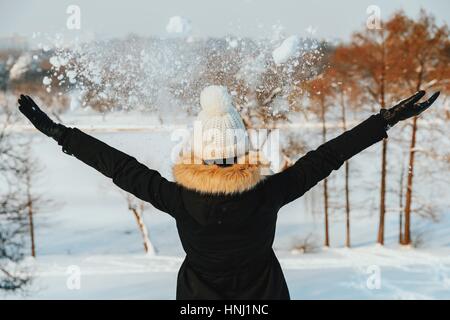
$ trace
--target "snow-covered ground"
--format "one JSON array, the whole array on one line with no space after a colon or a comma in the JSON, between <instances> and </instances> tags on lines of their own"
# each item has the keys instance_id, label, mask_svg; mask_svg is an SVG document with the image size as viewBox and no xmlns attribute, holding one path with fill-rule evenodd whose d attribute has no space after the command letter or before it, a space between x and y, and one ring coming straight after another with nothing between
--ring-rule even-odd
<instances>
[{"instance_id":1,"label":"snow-covered ground","mask_svg":"<svg viewBox=\"0 0 450 320\"><path fill-rule=\"evenodd\" d=\"M33 140L32 151L44 168L36 189L54 202L52 207L36 216L37 259L30 262L34 270L34 283L27 295L8 295L3 298L76 299L171 299L175 298L176 274L184 254L178 239L174 220L153 208L148 208L144 216L152 241L159 254L153 257L144 255L142 243L134 218L127 208L125 197L109 180L77 160L61 152L55 142L32 130L24 124L15 129ZM331 249L319 249L322 242L323 218L321 212L320 187L315 188L302 198L286 206L280 212L274 247L283 267L293 299L411 299L450 299L450 221L448 208L442 212L439 224L413 217L413 233L423 235L424 248L402 248L398 246L398 213L388 213L386 224L386 248L374 245L377 227L378 179L378 146L374 146L352 160L353 176L352 198L354 202L352 221L352 249L343 248L345 229L342 211L331 212ZM170 153L174 142L170 141L170 131L186 124L172 119L170 127L158 119L121 115L103 121L101 116L62 116L66 124L80 127L107 143L130 154L170 178ZM316 252L305 254L294 254L291 249L295 242L309 235L319 248ZM428 192L448 196L448 191L437 185L416 184ZM81 275L80 290L71 290L70 282L79 270ZM339 189L342 179L342 169L330 182L331 188Z\"/></svg>"},{"instance_id":2,"label":"snow-covered ground","mask_svg":"<svg viewBox=\"0 0 450 320\"><path fill-rule=\"evenodd\" d=\"M374 246L364 248L348 249L330 249L312 254L285 257L280 259L288 284L293 299L450 299L450 249L431 250L392 249ZM183 257L163 256L150 257L138 254L123 254L121 255L46 255L36 259L34 264L36 278L32 291L25 296L8 296L7 298L59 299L174 299L175 293L177 272ZM80 277L79 285L74 285L71 279L79 273Z\"/></svg>"}]
</instances>

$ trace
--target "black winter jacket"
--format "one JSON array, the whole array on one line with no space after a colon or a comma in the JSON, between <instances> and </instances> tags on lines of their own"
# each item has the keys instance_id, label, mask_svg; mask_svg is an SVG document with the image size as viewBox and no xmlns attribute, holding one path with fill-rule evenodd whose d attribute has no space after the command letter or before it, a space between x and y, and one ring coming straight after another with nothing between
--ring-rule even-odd
<instances>
[{"instance_id":1,"label":"black winter jacket","mask_svg":"<svg viewBox=\"0 0 450 320\"><path fill-rule=\"evenodd\" d=\"M75 128L68 129L59 143L62 147L64 152L74 156L113 180L116 185L172 216L176 221L178 231L186 256L178 274L177 291L177 299L289 299L289 292L279 263L272 248L278 212L286 204L300 197L334 170L338 170L346 160L375 143L387 137L384 120L378 115L373 115L359 125L322 145L314 151L309 152L288 169L263 179L248 191L229 194L210 194L191 189L165 179L156 171L148 168L129 155L115 149Z\"/></svg>"}]
</instances>

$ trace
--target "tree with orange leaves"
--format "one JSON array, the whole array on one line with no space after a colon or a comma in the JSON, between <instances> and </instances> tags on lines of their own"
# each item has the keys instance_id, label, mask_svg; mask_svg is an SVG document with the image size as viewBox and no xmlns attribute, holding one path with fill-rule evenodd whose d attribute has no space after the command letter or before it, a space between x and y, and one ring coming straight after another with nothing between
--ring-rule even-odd
<instances>
[{"instance_id":1,"label":"tree with orange leaves","mask_svg":"<svg viewBox=\"0 0 450 320\"><path fill-rule=\"evenodd\" d=\"M322 130L322 143L325 143L327 139L327 135L326 114L331 106L333 105L334 99L334 94L332 88L332 79L329 72L325 71L324 73L315 78L304 83L303 87L307 92L312 103L312 112L316 113L320 118ZM324 247L330 247L329 224L329 199L328 180L326 177L323 181L323 190L324 212Z\"/></svg>"},{"instance_id":2,"label":"tree with orange leaves","mask_svg":"<svg viewBox=\"0 0 450 320\"><path fill-rule=\"evenodd\" d=\"M449 91L450 87L450 48L449 29L447 25L438 26L433 16L422 10L417 20L410 19L403 12L399 12L390 20L385 24L390 33L395 34L396 41L394 45L397 53L397 62L402 68L402 81L398 81L393 84L397 91L403 94L411 93L417 91L432 88L437 88L443 91ZM412 126L409 151L408 172L406 184L404 216L405 218L404 233L401 242L406 245L411 244L411 217L413 194L413 180L415 168L415 162L416 146L418 127L418 118L417 116L412 119Z\"/></svg>"},{"instance_id":3,"label":"tree with orange leaves","mask_svg":"<svg viewBox=\"0 0 450 320\"><path fill-rule=\"evenodd\" d=\"M381 23L381 29L369 29L353 34L351 44L337 48L334 58L333 68L339 68L345 72L345 81L352 81L364 96L352 95L358 99L365 98L374 106L384 108L395 101L398 97L410 94L421 89L438 88L442 91L448 91L450 84L450 54L449 33L447 25L437 26L433 17L422 11L417 21L409 18L402 12L397 12L387 21ZM412 203L412 190L414 170L414 158L416 146L417 122L418 117L413 117L412 122L412 131L409 155L409 167L406 187L405 222L405 236L402 242L406 244L411 244L410 219ZM387 145L387 140L384 139L382 147L379 218L379 224L377 242L384 245L384 230L386 209Z\"/></svg>"},{"instance_id":4,"label":"tree with orange leaves","mask_svg":"<svg viewBox=\"0 0 450 320\"><path fill-rule=\"evenodd\" d=\"M400 66L396 64L395 37L384 26L380 29L367 29L362 32L356 33L352 36L352 41L345 53L342 54L342 60L345 60L353 76L359 84L361 90L372 104L384 108L392 101L393 92L391 90L389 85L398 79L401 70ZM386 209L386 195L387 189L386 185L387 167L387 140L384 139L382 145L381 173L380 188L379 221L379 226L377 239L377 243L384 244L384 228Z\"/></svg>"},{"instance_id":5,"label":"tree with orange leaves","mask_svg":"<svg viewBox=\"0 0 450 320\"><path fill-rule=\"evenodd\" d=\"M364 104L364 96L359 88L357 80L352 73L351 62L348 55L352 52L347 46L341 45L334 49L334 51L330 58L330 67L326 72L326 78L329 78L331 93L336 103L340 107L341 115L342 130L347 132L347 109ZM345 247L351 247L350 222L350 213L351 209L350 198L350 160L347 160L344 165L344 171L345 217L346 232L345 241Z\"/></svg>"}]
</instances>

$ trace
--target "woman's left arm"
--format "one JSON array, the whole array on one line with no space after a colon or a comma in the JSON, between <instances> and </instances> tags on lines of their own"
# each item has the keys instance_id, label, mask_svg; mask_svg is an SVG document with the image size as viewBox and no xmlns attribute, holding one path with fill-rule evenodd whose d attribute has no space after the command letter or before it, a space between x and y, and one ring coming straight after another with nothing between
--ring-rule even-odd
<instances>
[{"instance_id":1,"label":"woman's left arm","mask_svg":"<svg viewBox=\"0 0 450 320\"><path fill-rule=\"evenodd\" d=\"M313 151L311 151L301 158L291 167L269 178L271 182L272 188L278 194L277 198L280 207L298 198L322 180L329 176L333 170L339 169L345 161L384 138L387 138L387 130L398 122L420 114L429 107L439 97L439 92L435 93L426 101L421 103L416 103L425 95L425 91L419 91L414 95L402 101L390 109L383 109L377 114L370 117L355 127L345 132L339 136L325 143Z\"/></svg>"}]
</instances>

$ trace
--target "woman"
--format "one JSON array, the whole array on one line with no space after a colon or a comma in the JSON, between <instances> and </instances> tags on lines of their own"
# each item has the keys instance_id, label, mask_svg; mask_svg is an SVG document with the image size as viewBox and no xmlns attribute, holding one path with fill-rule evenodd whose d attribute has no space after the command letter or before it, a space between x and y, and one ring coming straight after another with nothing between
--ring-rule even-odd
<instances>
[{"instance_id":1,"label":"woman","mask_svg":"<svg viewBox=\"0 0 450 320\"><path fill-rule=\"evenodd\" d=\"M201 140L201 151L195 149L189 154L190 162L183 161L174 165L173 174L176 182L169 182L156 171L148 168L129 155L115 149L77 129L54 123L34 102L29 96L21 95L18 101L20 110L37 129L56 140L64 152L74 156L113 180L116 185L175 218L178 231L186 256L178 274L177 299L290 299L289 292L279 263L272 248L278 211L286 204L298 198L353 156L387 136L386 131L398 122L418 115L429 107L438 97L439 92L435 93L426 102L417 103L426 94L422 90L389 109L383 109L357 126L322 145L314 151L309 152L288 169L262 179L261 166L250 162L248 146L244 137L231 139L229 145L222 143L227 140L226 131L244 129L244 125L225 87L211 86L203 90L200 97L202 108L198 118L203 128L212 131L207 140Z\"/></svg>"}]
</instances>

